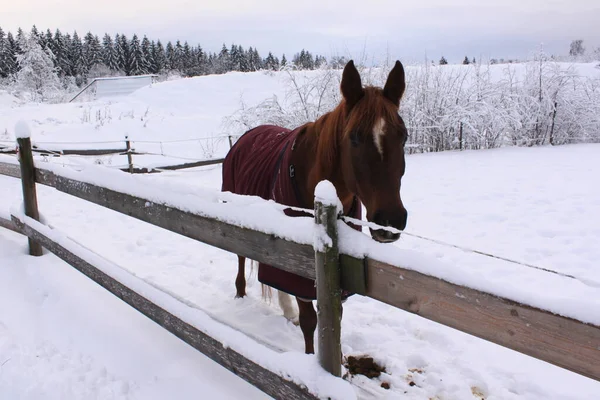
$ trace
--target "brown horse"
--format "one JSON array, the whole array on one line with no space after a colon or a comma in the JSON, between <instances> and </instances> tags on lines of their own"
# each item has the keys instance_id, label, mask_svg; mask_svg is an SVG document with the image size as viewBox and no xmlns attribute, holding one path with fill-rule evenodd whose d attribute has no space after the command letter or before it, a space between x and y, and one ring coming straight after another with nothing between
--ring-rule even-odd
<instances>
[{"instance_id":1,"label":"brown horse","mask_svg":"<svg viewBox=\"0 0 600 400\"><path fill-rule=\"evenodd\" d=\"M224 161L222 190L245 195L255 195L287 205L313 209L314 188L321 180L329 180L335 187L346 214L361 218L361 202L367 210L367 220L383 226L390 226L403 231L407 221L407 213L400 198L400 183L405 170L404 146L407 139L407 128L398 113L400 101L405 89L405 73L401 63L397 60L383 88L362 86L360 75L352 60L344 68L341 83L342 101L334 110L309 123L292 130L268 125L259 126L245 133L232 148ZM316 297L314 281L259 263L258 279L263 284L278 289L279 302L287 319L294 319L294 312L290 295L296 296L299 313L299 324L304 336L306 353L314 353L314 334L317 324L317 317L312 301ZM238 274L236 280L237 297L245 297L245 257L238 256ZM372 237L379 242L393 242L399 238L399 234L370 229Z\"/></svg>"}]
</instances>

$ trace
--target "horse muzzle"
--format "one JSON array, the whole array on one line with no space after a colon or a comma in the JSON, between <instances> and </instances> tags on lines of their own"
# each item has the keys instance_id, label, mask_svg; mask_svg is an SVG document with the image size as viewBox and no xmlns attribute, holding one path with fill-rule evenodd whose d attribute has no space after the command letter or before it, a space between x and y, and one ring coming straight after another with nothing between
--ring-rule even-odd
<instances>
[{"instance_id":1,"label":"horse muzzle","mask_svg":"<svg viewBox=\"0 0 600 400\"><path fill-rule=\"evenodd\" d=\"M407 210L403 208L398 209L391 212L381 211L376 212L373 218L372 222L383 227L390 227L401 231L405 229L408 215ZM386 243L396 242L400 237L400 233L397 233L382 229L376 229L370 228L370 232L373 239L379 242Z\"/></svg>"}]
</instances>

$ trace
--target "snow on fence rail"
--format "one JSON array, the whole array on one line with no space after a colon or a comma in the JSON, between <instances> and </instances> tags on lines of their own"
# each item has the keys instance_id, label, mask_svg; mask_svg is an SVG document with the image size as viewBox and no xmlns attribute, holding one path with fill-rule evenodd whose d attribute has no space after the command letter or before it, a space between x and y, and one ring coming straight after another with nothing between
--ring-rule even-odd
<instances>
[{"instance_id":1,"label":"snow on fence rail","mask_svg":"<svg viewBox=\"0 0 600 400\"><path fill-rule=\"evenodd\" d=\"M400 250L392 246L373 243L371 239L338 221L340 278L342 288L371 298L453 328L548 362L596 380L600 380L600 323L596 317L586 318L576 311L582 307L574 303L553 305L554 313L542 308L543 302L525 304L517 299L482 290L478 290L433 276L432 268L422 267ZM208 244L308 278L315 278L313 238L311 218L288 218L281 211L281 207L269 202L229 194L211 193L210 201L183 192L169 198L163 193L174 193L173 188L158 191L141 183L132 176L104 170L98 167L79 172L49 164L44 169L38 164L34 174L36 182L53 187L57 190ZM20 167L12 158L3 163L0 155L0 174L16 177L20 177ZM259 220L276 221L268 226L259 223L255 215L239 204L261 207L260 211L272 210L266 219L263 214ZM17 230L31 237L30 232L16 226Z\"/></svg>"}]
</instances>

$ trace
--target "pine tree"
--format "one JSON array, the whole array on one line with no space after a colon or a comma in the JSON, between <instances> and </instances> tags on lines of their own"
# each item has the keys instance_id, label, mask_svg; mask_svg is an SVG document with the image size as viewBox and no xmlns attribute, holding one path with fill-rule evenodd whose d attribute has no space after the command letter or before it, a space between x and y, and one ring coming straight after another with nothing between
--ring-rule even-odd
<instances>
[{"instance_id":1,"label":"pine tree","mask_svg":"<svg viewBox=\"0 0 600 400\"><path fill-rule=\"evenodd\" d=\"M144 35L144 36L141 43L141 47L143 56L145 63L144 68L146 71L146 73L150 73L152 71L154 63L153 56L153 54L151 50L151 43L149 39L148 39L146 35Z\"/></svg>"},{"instance_id":2,"label":"pine tree","mask_svg":"<svg viewBox=\"0 0 600 400\"><path fill-rule=\"evenodd\" d=\"M466 55L465 57L462 64L465 65L469 65L470 63L469 59Z\"/></svg>"},{"instance_id":3,"label":"pine tree","mask_svg":"<svg viewBox=\"0 0 600 400\"><path fill-rule=\"evenodd\" d=\"M70 40L67 40L57 28L54 35L53 44L54 46L52 50L55 58L55 62L57 67L59 76L63 77L72 75L72 65L69 56L69 52Z\"/></svg>"},{"instance_id":4,"label":"pine tree","mask_svg":"<svg viewBox=\"0 0 600 400\"><path fill-rule=\"evenodd\" d=\"M174 47L174 64L175 68L173 68L181 73L182 73L184 69L183 62L183 47L180 41L181 40L177 40Z\"/></svg>"},{"instance_id":5,"label":"pine tree","mask_svg":"<svg viewBox=\"0 0 600 400\"><path fill-rule=\"evenodd\" d=\"M23 52L22 47L22 43L24 43L27 39L23 30L19 27L17 31L17 34L15 38L16 43L17 47L16 46L17 51L17 55L21 54Z\"/></svg>"},{"instance_id":6,"label":"pine tree","mask_svg":"<svg viewBox=\"0 0 600 400\"><path fill-rule=\"evenodd\" d=\"M248 70L253 72L262 69L262 60L256 48L249 47L249 48L246 55L248 62Z\"/></svg>"},{"instance_id":7,"label":"pine tree","mask_svg":"<svg viewBox=\"0 0 600 400\"><path fill-rule=\"evenodd\" d=\"M83 58L85 62L86 72L90 70L95 66L103 63L102 50L98 37L93 35L91 32L88 32L84 38L83 49Z\"/></svg>"},{"instance_id":8,"label":"pine tree","mask_svg":"<svg viewBox=\"0 0 600 400\"><path fill-rule=\"evenodd\" d=\"M243 72L249 72L250 70L250 64L248 55L241 45L238 46L238 51L240 62L240 71Z\"/></svg>"},{"instance_id":9,"label":"pine tree","mask_svg":"<svg viewBox=\"0 0 600 400\"><path fill-rule=\"evenodd\" d=\"M84 83L86 75L88 70L87 65L83 51L83 44L79 36L75 30L72 37L69 52L69 57L72 67L73 77L75 75L77 84L80 85Z\"/></svg>"},{"instance_id":10,"label":"pine tree","mask_svg":"<svg viewBox=\"0 0 600 400\"><path fill-rule=\"evenodd\" d=\"M264 60L265 68L269 70L276 71L279 69L278 61L277 63L275 59L275 58L271 52L269 52L267 58Z\"/></svg>"},{"instance_id":11,"label":"pine tree","mask_svg":"<svg viewBox=\"0 0 600 400\"><path fill-rule=\"evenodd\" d=\"M59 92L60 88L60 82L53 62L51 53L43 50L35 36L28 38L23 37L21 43L22 54L17 55L19 69L17 76L17 85L20 90L29 92L32 96L32 100L37 101L43 101L47 100Z\"/></svg>"},{"instance_id":12,"label":"pine tree","mask_svg":"<svg viewBox=\"0 0 600 400\"><path fill-rule=\"evenodd\" d=\"M282 68L286 66L287 66L287 60L285 56L285 54L283 54L282 57L281 62L280 64Z\"/></svg>"},{"instance_id":13,"label":"pine tree","mask_svg":"<svg viewBox=\"0 0 600 400\"><path fill-rule=\"evenodd\" d=\"M569 55L573 57L583 56L585 53L585 49L583 46L583 40L579 39L577 40L573 40L570 45Z\"/></svg>"},{"instance_id":14,"label":"pine tree","mask_svg":"<svg viewBox=\"0 0 600 400\"><path fill-rule=\"evenodd\" d=\"M293 64L299 69L304 69L311 70L315 68L315 62L312 54L302 48L301 52L296 54L293 59Z\"/></svg>"},{"instance_id":15,"label":"pine tree","mask_svg":"<svg viewBox=\"0 0 600 400\"><path fill-rule=\"evenodd\" d=\"M215 67L216 69L215 73L221 74L225 73L229 71L230 59L229 52L225 44L223 44L222 48L217 58Z\"/></svg>"},{"instance_id":16,"label":"pine tree","mask_svg":"<svg viewBox=\"0 0 600 400\"><path fill-rule=\"evenodd\" d=\"M253 53L253 59L254 63L253 68L254 66L254 71L258 71L263 69L263 67L262 58L261 58L257 49L258 48L254 48Z\"/></svg>"},{"instance_id":17,"label":"pine tree","mask_svg":"<svg viewBox=\"0 0 600 400\"><path fill-rule=\"evenodd\" d=\"M448 63L448 62L445 58L443 55L439 61L439 65L447 65Z\"/></svg>"},{"instance_id":18,"label":"pine tree","mask_svg":"<svg viewBox=\"0 0 600 400\"><path fill-rule=\"evenodd\" d=\"M236 46L238 45L232 44L229 54L230 58L229 56L230 61L228 69L232 71L242 71L242 62L243 50L242 48L242 53L240 53L241 45L240 47Z\"/></svg>"},{"instance_id":19,"label":"pine tree","mask_svg":"<svg viewBox=\"0 0 600 400\"><path fill-rule=\"evenodd\" d=\"M192 50L187 41L185 41L182 50L182 60L181 62L182 66L182 70L185 76L194 76L194 70L195 64L193 55Z\"/></svg>"},{"instance_id":20,"label":"pine tree","mask_svg":"<svg viewBox=\"0 0 600 400\"><path fill-rule=\"evenodd\" d=\"M13 56L10 52L9 44L5 36L4 31L0 27L0 78L5 78L9 76L14 67L13 64Z\"/></svg>"},{"instance_id":21,"label":"pine tree","mask_svg":"<svg viewBox=\"0 0 600 400\"><path fill-rule=\"evenodd\" d=\"M42 47L43 49L43 45L41 41L41 36L35 24L34 24L31 30L29 39L33 39L37 41Z\"/></svg>"},{"instance_id":22,"label":"pine tree","mask_svg":"<svg viewBox=\"0 0 600 400\"><path fill-rule=\"evenodd\" d=\"M155 49L152 51L153 55L152 60L153 58L153 72L157 74L168 68L167 65L167 60L164 48L160 40L158 40Z\"/></svg>"},{"instance_id":23,"label":"pine tree","mask_svg":"<svg viewBox=\"0 0 600 400\"><path fill-rule=\"evenodd\" d=\"M102 58L104 65L108 67L112 71L118 71L119 69L117 53L111 36L109 34L105 34L103 38L102 51Z\"/></svg>"},{"instance_id":24,"label":"pine tree","mask_svg":"<svg viewBox=\"0 0 600 400\"><path fill-rule=\"evenodd\" d=\"M327 61L325 57L317 55L318 56L315 56L314 64L314 68L318 69L319 68L322 66L327 65Z\"/></svg>"},{"instance_id":25,"label":"pine tree","mask_svg":"<svg viewBox=\"0 0 600 400\"><path fill-rule=\"evenodd\" d=\"M47 29L47 30L44 37L44 45L48 48L54 53L55 49L54 41L52 31L51 33L50 29Z\"/></svg>"},{"instance_id":26,"label":"pine tree","mask_svg":"<svg viewBox=\"0 0 600 400\"><path fill-rule=\"evenodd\" d=\"M167 43L166 50L166 68L170 70L174 70L176 66L176 58L175 54L174 47L170 41Z\"/></svg>"},{"instance_id":27,"label":"pine tree","mask_svg":"<svg viewBox=\"0 0 600 400\"><path fill-rule=\"evenodd\" d=\"M142 75L147 73L146 67L147 63L145 59L142 51L140 42L136 34L134 34L130 43L130 61L128 73L130 75Z\"/></svg>"},{"instance_id":28,"label":"pine tree","mask_svg":"<svg viewBox=\"0 0 600 400\"><path fill-rule=\"evenodd\" d=\"M119 70L123 71L126 75L130 75L130 65L131 61L130 54L129 42L125 34L121 34L115 40L115 46L117 54L117 58L119 67Z\"/></svg>"},{"instance_id":29,"label":"pine tree","mask_svg":"<svg viewBox=\"0 0 600 400\"><path fill-rule=\"evenodd\" d=\"M198 44L196 51L196 56L198 68L198 73L199 75L203 75L207 74L208 64L208 58L207 53L203 51L202 47Z\"/></svg>"}]
</instances>

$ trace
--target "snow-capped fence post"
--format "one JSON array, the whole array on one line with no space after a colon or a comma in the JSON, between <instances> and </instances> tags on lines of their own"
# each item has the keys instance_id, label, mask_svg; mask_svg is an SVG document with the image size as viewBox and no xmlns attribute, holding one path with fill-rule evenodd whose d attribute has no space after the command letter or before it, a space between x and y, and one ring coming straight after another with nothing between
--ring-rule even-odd
<instances>
[{"instance_id":1,"label":"snow-capped fence post","mask_svg":"<svg viewBox=\"0 0 600 400\"><path fill-rule=\"evenodd\" d=\"M35 173L29 127L23 122L18 122L15 128L17 139L23 197L25 215L39 222L39 213L37 199L35 177ZM29 254L33 256L39 256L43 255L42 245L30 238L28 239L29 247Z\"/></svg>"},{"instance_id":2,"label":"snow-capped fence post","mask_svg":"<svg viewBox=\"0 0 600 400\"><path fill-rule=\"evenodd\" d=\"M128 137L129 136L125 136L126 146L126 150L128 162L129 173L133 174L134 170L133 160L132 153L131 143Z\"/></svg>"},{"instance_id":3,"label":"snow-capped fence post","mask_svg":"<svg viewBox=\"0 0 600 400\"><path fill-rule=\"evenodd\" d=\"M341 377L341 318L342 310L341 299L339 251L337 234L338 200L335 189L330 182L325 181L318 184L315 193L315 254L317 298L318 339L318 348L317 355L321 366L327 371L335 376Z\"/></svg>"}]
</instances>

